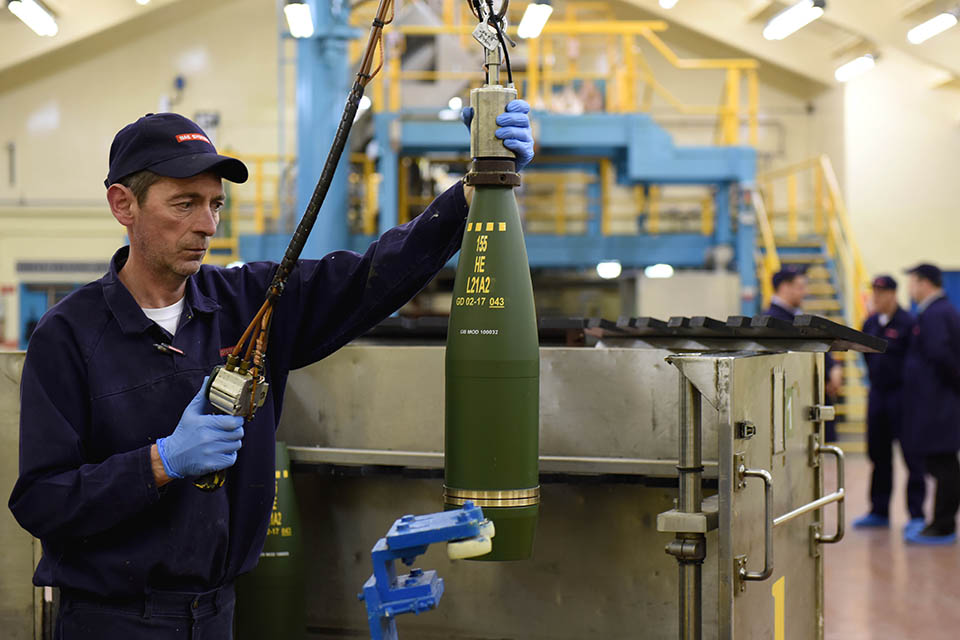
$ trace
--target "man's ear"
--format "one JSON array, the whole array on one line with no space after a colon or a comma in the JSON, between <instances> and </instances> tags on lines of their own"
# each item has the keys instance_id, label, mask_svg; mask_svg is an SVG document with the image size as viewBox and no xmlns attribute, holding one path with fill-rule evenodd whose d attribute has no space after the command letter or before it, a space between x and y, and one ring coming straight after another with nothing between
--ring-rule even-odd
<instances>
[{"instance_id":1,"label":"man's ear","mask_svg":"<svg viewBox=\"0 0 960 640\"><path fill-rule=\"evenodd\" d=\"M118 183L114 183L108 189L107 194L107 198L112 213L119 223L127 228L133 224L137 207L137 199L131 190L127 187Z\"/></svg>"}]
</instances>

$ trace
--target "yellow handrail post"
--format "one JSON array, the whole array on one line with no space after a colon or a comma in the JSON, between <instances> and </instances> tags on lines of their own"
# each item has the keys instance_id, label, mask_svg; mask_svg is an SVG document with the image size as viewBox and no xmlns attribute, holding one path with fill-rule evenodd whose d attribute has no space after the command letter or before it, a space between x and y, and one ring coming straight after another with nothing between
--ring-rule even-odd
<instances>
[{"instance_id":1,"label":"yellow handrail post","mask_svg":"<svg viewBox=\"0 0 960 640\"><path fill-rule=\"evenodd\" d=\"M634 204L635 208L634 209L635 212L633 221L635 226L637 222L636 218L643 215L646 205L646 197L643 184L635 184L633 188Z\"/></svg>"},{"instance_id":2,"label":"yellow handrail post","mask_svg":"<svg viewBox=\"0 0 960 640\"><path fill-rule=\"evenodd\" d=\"M648 233L653 234L659 233L660 225L660 204L659 199L660 191L660 187L655 185L650 185L648 192L647 202L648 210Z\"/></svg>"},{"instance_id":3,"label":"yellow handrail post","mask_svg":"<svg viewBox=\"0 0 960 640\"><path fill-rule=\"evenodd\" d=\"M816 166L813 171L814 177L814 232L819 235L823 233L824 226L823 179L823 170L821 166Z\"/></svg>"},{"instance_id":4,"label":"yellow handrail post","mask_svg":"<svg viewBox=\"0 0 960 640\"><path fill-rule=\"evenodd\" d=\"M566 191L564 185L558 185L559 188L554 189L555 230L558 235L562 235L566 234L566 212L565 207L566 197Z\"/></svg>"},{"instance_id":5,"label":"yellow handrail post","mask_svg":"<svg viewBox=\"0 0 960 640\"><path fill-rule=\"evenodd\" d=\"M377 183L374 163L373 159L365 156L362 163L362 179L364 192L362 208L362 216L364 233L367 235L372 235L376 233L377 193Z\"/></svg>"},{"instance_id":6,"label":"yellow handrail post","mask_svg":"<svg viewBox=\"0 0 960 640\"><path fill-rule=\"evenodd\" d=\"M624 112L637 111L636 90L636 83L637 81L635 56L633 52L633 47L634 39L632 35L622 35L622 43L624 59L624 64L626 72L626 86Z\"/></svg>"},{"instance_id":7,"label":"yellow handrail post","mask_svg":"<svg viewBox=\"0 0 960 640\"><path fill-rule=\"evenodd\" d=\"M797 182L797 177L795 173L788 175L786 180L787 184L788 224L788 236L791 241L796 241L798 237L797 219L798 209Z\"/></svg>"},{"instance_id":8,"label":"yellow handrail post","mask_svg":"<svg viewBox=\"0 0 960 640\"><path fill-rule=\"evenodd\" d=\"M613 181L613 168L611 160L607 158L603 158L600 162L600 167L601 209L601 231L602 235L606 236L611 234L610 190L611 190Z\"/></svg>"},{"instance_id":9,"label":"yellow handrail post","mask_svg":"<svg viewBox=\"0 0 960 640\"><path fill-rule=\"evenodd\" d=\"M442 8L442 16L443 24L448 25L454 25L454 4L453 0L444 0Z\"/></svg>"},{"instance_id":10,"label":"yellow handrail post","mask_svg":"<svg viewBox=\"0 0 960 640\"><path fill-rule=\"evenodd\" d=\"M401 89L400 68L401 54L400 50L401 44L399 41L396 45L390 48L388 54L387 61L389 80L389 111L395 113L401 110Z\"/></svg>"},{"instance_id":11,"label":"yellow handrail post","mask_svg":"<svg viewBox=\"0 0 960 640\"><path fill-rule=\"evenodd\" d=\"M553 42L552 38L548 36L543 36L543 56L542 54L543 64L542 72L543 80L543 91L542 91L544 103L548 110L551 106L553 94L552 93L552 71L556 61L554 57Z\"/></svg>"},{"instance_id":12,"label":"yellow handrail post","mask_svg":"<svg viewBox=\"0 0 960 640\"><path fill-rule=\"evenodd\" d=\"M835 210L835 206L832 200L828 202L827 217L827 235L826 239L827 241L826 248L828 256L832 257L836 257L836 239L834 235L834 222L836 218Z\"/></svg>"},{"instance_id":13,"label":"yellow handrail post","mask_svg":"<svg viewBox=\"0 0 960 640\"><path fill-rule=\"evenodd\" d=\"M701 209L701 234L707 236L712 236L715 229L715 201L712 193L703 198Z\"/></svg>"},{"instance_id":14,"label":"yellow handrail post","mask_svg":"<svg viewBox=\"0 0 960 640\"><path fill-rule=\"evenodd\" d=\"M757 223L764 249L764 256L759 266L761 291L764 307L768 306L773 293L771 276L779 270L781 265L777 251L772 225L765 206L763 195L755 188L751 193L751 200L756 217Z\"/></svg>"},{"instance_id":15,"label":"yellow handrail post","mask_svg":"<svg viewBox=\"0 0 960 640\"><path fill-rule=\"evenodd\" d=\"M756 148L759 142L758 123L758 103L759 99L758 94L758 77L756 69L747 69L748 91L749 136L749 144Z\"/></svg>"},{"instance_id":16,"label":"yellow handrail post","mask_svg":"<svg viewBox=\"0 0 960 640\"><path fill-rule=\"evenodd\" d=\"M740 70L739 68L732 67L727 69L726 88L726 106L724 120L724 127L723 144L728 145L732 145L737 144L739 135Z\"/></svg>"},{"instance_id":17,"label":"yellow handrail post","mask_svg":"<svg viewBox=\"0 0 960 640\"><path fill-rule=\"evenodd\" d=\"M616 77L618 66L616 62L617 54L616 42L612 38L606 40L607 45L606 50L606 66L609 71L605 80L605 95L604 102L605 110L609 112L615 112L616 86Z\"/></svg>"},{"instance_id":18,"label":"yellow handrail post","mask_svg":"<svg viewBox=\"0 0 960 640\"><path fill-rule=\"evenodd\" d=\"M526 92L528 101L536 110L539 100L540 92L540 88L539 84L540 80L539 38L532 38L527 40L528 51L527 82Z\"/></svg>"}]
</instances>

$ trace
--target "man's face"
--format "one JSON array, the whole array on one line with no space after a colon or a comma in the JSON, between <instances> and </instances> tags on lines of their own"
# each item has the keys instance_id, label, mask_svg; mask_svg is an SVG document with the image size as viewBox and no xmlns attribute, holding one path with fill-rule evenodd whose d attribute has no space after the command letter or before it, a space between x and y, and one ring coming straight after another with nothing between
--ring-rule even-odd
<instances>
[{"instance_id":1,"label":"man's face","mask_svg":"<svg viewBox=\"0 0 960 640\"><path fill-rule=\"evenodd\" d=\"M897 303L896 290L880 288L873 288L873 306L878 313L890 315L897 309Z\"/></svg>"},{"instance_id":2,"label":"man's face","mask_svg":"<svg viewBox=\"0 0 960 640\"><path fill-rule=\"evenodd\" d=\"M209 246L209 238L215 234L225 197L220 177L210 173L205 173L189 178L163 178L150 187L142 208L135 201L131 208L134 218L133 224L128 227L131 243L149 266L156 271L186 277L194 274L200 269L205 253Z\"/></svg>"},{"instance_id":3,"label":"man's face","mask_svg":"<svg viewBox=\"0 0 960 640\"><path fill-rule=\"evenodd\" d=\"M925 287L926 281L914 274L909 274L908 279L908 290L912 301L916 303L920 303L928 296Z\"/></svg>"},{"instance_id":4,"label":"man's face","mask_svg":"<svg viewBox=\"0 0 960 640\"><path fill-rule=\"evenodd\" d=\"M791 281L782 283L777 293L786 303L795 308L801 308L807 293L807 279L805 275L798 275Z\"/></svg>"}]
</instances>

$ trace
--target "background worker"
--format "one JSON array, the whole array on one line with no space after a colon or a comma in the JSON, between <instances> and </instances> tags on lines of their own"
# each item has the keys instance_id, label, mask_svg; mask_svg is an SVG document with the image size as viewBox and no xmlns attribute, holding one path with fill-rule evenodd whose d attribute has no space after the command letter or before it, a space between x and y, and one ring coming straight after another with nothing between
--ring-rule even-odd
<instances>
[{"instance_id":1,"label":"background worker","mask_svg":"<svg viewBox=\"0 0 960 640\"><path fill-rule=\"evenodd\" d=\"M437 198L419 218L387 232L362 255L345 250L297 263L275 308L270 334L270 356L263 371L270 386L264 406L250 420L213 413L202 392L204 377L231 351L264 299L277 265L267 261L226 269L201 264L225 200L222 179L243 182L248 173L241 161L220 155L199 126L178 114L149 114L119 131L111 147L106 196L113 215L127 230L130 242L114 254L108 275L71 293L42 317L29 344L21 382L20 474L8 503L18 523L42 541L43 554L34 576L35 585L60 587L61 604L55 637L61 640L225 640L231 637L235 578L257 566L273 502L275 436L288 372L326 357L394 312L428 283L461 246L471 190L459 182ZM514 100L498 118L498 135L516 154L519 169L534 157L526 103ZM211 492L197 490L190 479L230 467L225 487Z\"/></svg>"},{"instance_id":2,"label":"background worker","mask_svg":"<svg viewBox=\"0 0 960 640\"><path fill-rule=\"evenodd\" d=\"M869 374L870 388L868 400L867 434L868 454L873 465L870 487L871 511L853 522L854 528L889 527L889 506L893 483L893 442L898 439L908 471L907 504L910 518L904 533L916 528L922 529L924 524L923 505L925 494L925 484L922 456L915 455L904 443L902 421L910 418L903 415L902 391L904 362L915 322L911 314L899 306L897 299L897 283L891 276L883 275L874 279L872 285L872 307L874 311L864 322L862 332L887 340L886 352L864 354Z\"/></svg>"},{"instance_id":3,"label":"background worker","mask_svg":"<svg viewBox=\"0 0 960 640\"><path fill-rule=\"evenodd\" d=\"M774 292L769 307L764 311L764 315L773 317L793 324L795 316L803 314L802 305L807 294L808 280L804 270L793 267L785 267L772 276L772 281ZM828 352L824 357L825 381L825 388L828 404L835 404L839 395L842 382L842 368ZM836 440L835 421L825 422L825 439L829 442Z\"/></svg>"},{"instance_id":4,"label":"background worker","mask_svg":"<svg viewBox=\"0 0 960 640\"><path fill-rule=\"evenodd\" d=\"M933 518L922 530L907 531L906 540L911 543L931 545L952 544L956 542L956 517L960 502L960 463L957 458L960 447L960 315L946 297L942 287L942 274L939 268L930 264L921 264L908 271L911 298L917 305L917 317L905 359L903 389L905 430L910 450L925 456L926 471L936 479L936 493Z\"/></svg>"}]
</instances>

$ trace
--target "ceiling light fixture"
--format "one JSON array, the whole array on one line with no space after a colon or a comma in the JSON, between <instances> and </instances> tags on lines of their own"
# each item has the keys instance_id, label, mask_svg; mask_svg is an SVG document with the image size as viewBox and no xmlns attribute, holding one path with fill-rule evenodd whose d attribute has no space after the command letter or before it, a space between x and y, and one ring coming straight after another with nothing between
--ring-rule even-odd
<instances>
[{"instance_id":1,"label":"ceiling light fixture","mask_svg":"<svg viewBox=\"0 0 960 640\"><path fill-rule=\"evenodd\" d=\"M142 6L146 5L151 1L149 0L136 0L137 4L138 4Z\"/></svg>"},{"instance_id":2,"label":"ceiling light fixture","mask_svg":"<svg viewBox=\"0 0 960 640\"><path fill-rule=\"evenodd\" d=\"M876 56L870 54L866 54L842 65L835 70L835 77L838 82L844 83L867 72L876 65Z\"/></svg>"},{"instance_id":3,"label":"ceiling light fixture","mask_svg":"<svg viewBox=\"0 0 960 640\"><path fill-rule=\"evenodd\" d=\"M659 0L659 4L661 8L669 10L673 8L677 4L678 0Z\"/></svg>"},{"instance_id":4,"label":"ceiling light fixture","mask_svg":"<svg viewBox=\"0 0 960 640\"><path fill-rule=\"evenodd\" d=\"M36 0L10 0L7 6L11 12L39 36L51 37L57 35L59 30L54 16L50 10Z\"/></svg>"},{"instance_id":5,"label":"ceiling light fixture","mask_svg":"<svg viewBox=\"0 0 960 640\"><path fill-rule=\"evenodd\" d=\"M917 26L909 30L907 34L908 41L914 45L918 45L944 32L958 24L957 12L944 12Z\"/></svg>"},{"instance_id":6,"label":"ceiling light fixture","mask_svg":"<svg viewBox=\"0 0 960 640\"><path fill-rule=\"evenodd\" d=\"M801 0L772 18L767 24L763 31L763 37L768 40L782 40L824 15L825 5L825 0Z\"/></svg>"},{"instance_id":7,"label":"ceiling light fixture","mask_svg":"<svg viewBox=\"0 0 960 640\"><path fill-rule=\"evenodd\" d=\"M548 0L540 0L537 2L533 2L528 5L520 22L517 33L520 38L530 39L539 37L553 11L553 8Z\"/></svg>"},{"instance_id":8,"label":"ceiling light fixture","mask_svg":"<svg viewBox=\"0 0 960 640\"><path fill-rule=\"evenodd\" d=\"M305 2L290 1L284 7L284 12L291 36L295 38L310 38L314 33L314 25L310 6Z\"/></svg>"}]
</instances>

